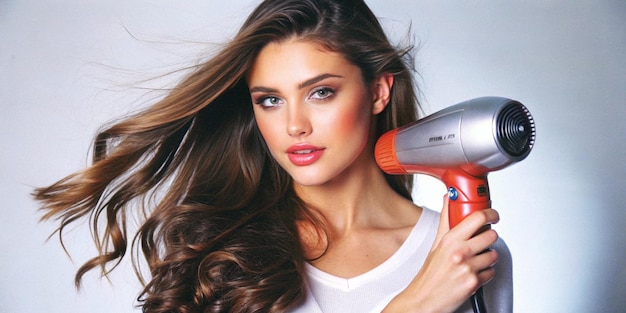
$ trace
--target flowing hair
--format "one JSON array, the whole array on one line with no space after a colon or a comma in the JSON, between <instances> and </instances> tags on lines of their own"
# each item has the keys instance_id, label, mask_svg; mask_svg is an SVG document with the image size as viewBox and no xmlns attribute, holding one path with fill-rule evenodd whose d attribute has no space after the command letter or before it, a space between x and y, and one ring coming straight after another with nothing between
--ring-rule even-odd
<instances>
[{"instance_id":1,"label":"flowing hair","mask_svg":"<svg viewBox=\"0 0 626 313\"><path fill-rule=\"evenodd\" d=\"M261 3L250 15L232 41L213 57L196 68L163 98L152 106L101 131L94 140L93 161L89 167L70 175L51 185L34 191L34 198L42 203L43 220L56 219L60 222L57 232L60 236L68 225L88 217L98 254L80 267L74 280L78 288L85 273L98 267L104 276L116 267L125 255L129 244L143 254L151 271L147 280L137 272L144 285L140 298L144 312L281 312L298 303L305 295L303 263L306 261L296 221L308 221L317 227L321 225L315 214L294 192L291 178L272 158L256 126L246 76L260 50L269 43L296 37L315 42L342 55L361 69L363 79L367 84L383 73L393 73L394 79L390 104L377 116L377 135L415 120L417 116L417 102L412 76L411 48L397 49L391 45L377 19L362 0L269 0ZM387 181L394 190L406 198L411 199L412 176L386 176ZM128 234L126 222L130 214L138 212L144 215L136 234Z\"/></svg>"}]
</instances>

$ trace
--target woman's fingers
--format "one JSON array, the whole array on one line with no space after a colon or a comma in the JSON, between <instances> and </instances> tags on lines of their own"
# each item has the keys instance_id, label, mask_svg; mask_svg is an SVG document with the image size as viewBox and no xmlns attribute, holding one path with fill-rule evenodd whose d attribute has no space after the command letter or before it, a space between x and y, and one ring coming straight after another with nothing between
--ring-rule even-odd
<instances>
[{"instance_id":1,"label":"woman's fingers","mask_svg":"<svg viewBox=\"0 0 626 313\"><path fill-rule=\"evenodd\" d=\"M449 253L452 263L459 265L460 264L466 263L471 271L475 272L493 266L497 259L497 251L488 249L497 241L498 236L496 232L492 230L488 230L462 243L448 245L445 249L449 249ZM446 237L444 240L448 241L450 237Z\"/></svg>"},{"instance_id":2,"label":"woman's fingers","mask_svg":"<svg viewBox=\"0 0 626 313\"><path fill-rule=\"evenodd\" d=\"M479 266L485 266L483 270L481 270L478 274L479 279L481 283L481 286L487 283L493 279L495 275L495 271L494 266L498 258L498 253L494 250L490 250L478 256L480 258L485 258L479 261L482 262Z\"/></svg>"},{"instance_id":3,"label":"woman's fingers","mask_svg":"<svg viewBox=\"0 0 626 313\"><path fill-rule=\"evenodd\" d=\"M493 266L496 262L498 258L497 252L494 250L488 250L475 257L470 261L475 269L477 280L478 278L478 284L472 289L476 289L483 285L487 283L494 278L495 274L495 270Z\"/></svg>"},{"instance_id":4,"label":"woman's fingers","mask_svg":"<svg viewBox=\"0 0 626 313\"><path fill-rule=\"evenodd\" d=\"M498 257L497 251L490 249L477 255L471 259L471 265L475 270L476 272L491 269L497 261Z\"/></svg>"},{"instance_id":5,"label":"woman's fingers","mask_svg":"<svg viewBox=\"0 0 626 313\"><path fill-rule=\"evenodd\" d=\"M443 206L440 214L440 218L438 230L437 235L434 242L433 247L436 247L439 243L440 242L442 237L450 230L448 216L448 210L449 200L447 194L445 194L443 198Z\"/></svg>"},{"instance_id":6,"label":"woman's fingers","mask_svg":"<svg viewBox=\"0 0 626 313\"><path fill-rule=\"evenodd\" d=\"M458 225L454 227L453 231L461 235L463 239L468 239L474 237L480 230L484 230L489 225L497 223L499 220L499 215L497 211L489 208L489 209L480 210L472 213L463 219Z\"/></svg>"},{"instance_id":7,"label":"woman's fingers","mask_svg":"<svg viewBox=\"0 0 626 313\"><path fill-rule=\"evenodd\" d=\"M448 275L451 275L455 281L463 285L464 287L470 294L476 291L476 289L490 281L495 275L495 271L493 267L497 260L498 256L496 250L485 250L484 252L476 255L465 255L461 257L457 253L452 256L452 265L449 270Z\"/></svg>"},{"instance_id":8,"label":"woman's fingers","mask_svg":"<svg viewBox=\"0 0 626 313\"><path fill-rule=\"evenodd\" d=\"M468 240L468 246L470 250L469 254L475 255L479 254L490 248L498 239L498 235L496 231L492 229L488 229L480 233L469 239Z\"/></svg>"}]
</instances>

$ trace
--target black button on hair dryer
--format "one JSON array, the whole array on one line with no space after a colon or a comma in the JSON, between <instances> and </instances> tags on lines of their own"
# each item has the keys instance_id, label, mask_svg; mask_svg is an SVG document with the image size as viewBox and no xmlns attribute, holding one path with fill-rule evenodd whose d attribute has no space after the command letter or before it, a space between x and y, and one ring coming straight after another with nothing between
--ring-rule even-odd
<instances>
[{"instance_id":1,"label":"black button on hair dryer","mask_svg":"<svg viewBox=\"0 0 626 313\"><path fill-rule=\"evenodd\" d=\"M535 142L535 123L528 109L518 101L500 97L481 97L453 105L410 124L390 131L382 135L376 143L375 156L379 167L388 174L427 174L442 180L448 189L450 227L454 227L465 217L475 211L491 207L487 176L489 172L499 170L511 164L525 159L530 152Z\"/></svg>"}]
</instances>

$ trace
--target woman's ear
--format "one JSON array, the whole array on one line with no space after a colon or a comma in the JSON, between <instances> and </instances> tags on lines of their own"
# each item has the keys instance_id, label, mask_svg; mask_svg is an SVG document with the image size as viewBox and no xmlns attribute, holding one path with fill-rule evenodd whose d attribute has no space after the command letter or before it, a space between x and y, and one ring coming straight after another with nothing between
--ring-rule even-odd
<instances>
[{"instance_id":1,"label":"woman's ear","mask_svg":"<svg viewBox=\"0 0 626 313\"><path fill-rule=\"evenodd\" d=\"M394 80L394 75L387 73L378 77L374 83L373 90L373 103L372 112L374 115L378 114L384 110L388 104L390 100L391 94L391 90L393 86Z\"/></svg>"}]
</instances>

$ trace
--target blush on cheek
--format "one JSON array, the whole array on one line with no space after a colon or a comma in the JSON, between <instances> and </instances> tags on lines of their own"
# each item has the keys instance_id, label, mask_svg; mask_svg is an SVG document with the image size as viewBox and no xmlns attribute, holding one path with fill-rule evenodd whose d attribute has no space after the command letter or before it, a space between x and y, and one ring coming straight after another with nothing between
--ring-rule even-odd
<instances>
[{"instance_id":1,"label":"blush on cheek","mask_svg":"<svg viewBox=\"0 0 626 313\"><path fill-rule=\"evenodd\" d=\"M355 116L349 116L343 115L345 116L338 117L336 121L336 125L335 130L338 134L336 135L343 135L354 134L355 131L358 131L359 127L359 121L355 119Z\"/></svg>"},{"instance_id":2,"label":"blush on cheek","mask_svg":"<svg viewBox=\"0 0 626 313\"><path fill-rule=\"evenodd\" d=\"M356 132L363 132L364 139L368 137L370 128L371 118L364 106L356 106L355 108L341 112L337 112L334 119L332 127L338 137L347 136L355 138Z\"/></svg>"}]
</instances>

